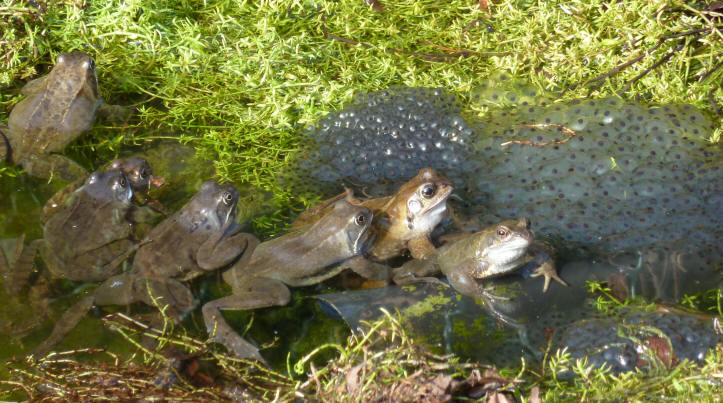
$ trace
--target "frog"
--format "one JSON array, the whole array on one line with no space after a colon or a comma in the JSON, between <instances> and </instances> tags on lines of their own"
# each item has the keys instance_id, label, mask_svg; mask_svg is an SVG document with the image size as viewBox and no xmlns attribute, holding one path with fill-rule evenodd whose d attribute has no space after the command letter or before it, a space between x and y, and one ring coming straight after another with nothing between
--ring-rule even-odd
<instances>
[{"instance_id":1,"label":"frog","mask_svg":"<svg viewBox=\"0 0 723 403\"><path fill-rule=\"evenodd\" d=\"M239 261L223 274L224 281L232 287L232 295L208 302L202 308L205 325L213 340L222 344L238 357L253 359L265 363L257 347L237 334L220 313L224 310L247 310L288 304L291 297L290 287L301 287L316 284L331 278L348 268L367 278L377 281L388 281L389 273L383 269L378 271L363 264L361 256L369 245L374 214L368 207L353 204L342 198L331 204L327 213L312 223L262 243L247 257Z\"/></svg>"},{"instance_id":2,"label":"frog","mask_svg":"<svg viewBox=\"0 0 723 403\"><path fill-rule=\"evenodd\" d=\"M77 163L59 153L70 143L91 127L98 113L121 121L127 113L123 108L113 105L105 105L98 93L98 87L95 62L88 54L77 51L70 53L62 53L57 56L55 65L49 74L29 82L21 89L21 93L27 96L11 110L7 124L1 129L3 140L3 154L10 163L22 166L29 175L44 178L58 178L70 182L87 175L87 171Z\"/></svg>"},{"instance_id":3,"label":"frog","mask_svg":"<svg viewBox=\"0 0 723 403\"><path fill-rule=\"evenodd\" d=\"M447 199L452 194L453 186L449 180L430 168L422 168L417 175L402 185L394 195L385 197L362 200L356 198L351 190L347 189L342 193L301 214L292 228L298 227L313 221L318 216L323 216L329 204L341 199L370 208L375 213L373 228L374 242L365 256L372 261L382 262L402 255L407 249L414 259L423 259L431 255L436 248L430 239L431 232L447 215Z\"/></svg>"},{"instance_id":4,"label":"frog","mask_svg":"<svg viewBox=\"0 0 723 403\"><path fill-rule=\"evenodd\" d=\"M94 290L68 309L57 323L50 336L33 351L37 353L47 352L60 342L66 335L94 305L128 305L137 301L152 306L163 306L165 316L179 324L188 312L193 310L198 303L185 283L203 274L224 267L255 248L258 242L254 235L240 232L241 226L235 221L239 194L233 185L220 185L213 181L207 181L182 209L167 218L150 231L137 250L130 270L107 279Z\"/></svg>"},{"instance_id":5,"label":"frog","mask_svg":"<svg viewBox=\"0 0 723 403\"><path fill-rule=\"evenodd\" d=\"M530 222L525 216L517 219L507 220L471 234L461 234L436 250L432 256L424 260L411 260L393 271L393 281L398 284L407 284L419 281L434 281L430 276L440 272L444 274L453 288L463 295L488 298L490 294L480 287L477 280L484 280L510 273L520 269L528 263L532 263L538 265L531 277L545 276L543 292L547 291L552 279L567 287L567 283L558 276L548 248L544 244L535 241L533 232L530 228Z\"/></svg>"},{"instance_id":6,"label":"frog","mask_svg":"<svg viewBox=\"0 0 723 403\"><path fill-rule=\"evenodd\" d=\"M134 200L144 199L152 187L159 188L164 184L164 178L153 175L153 171L149 163L143 158L135 157L133 158L113 160L108 167L109 170L116 169L122 170L129 182L133 191ZM76 180L55 193L45 204L41 213L41 222L46 223L51 216L66 202L68 197L74 193L78 188L84 184L84 180ZM139 200L142 202L146 200Z\"/></svg>"},{"instance_id":7,"label":"frog","mask_svg":"<svg viewBox=\"0 0 723 403\"><path fill-rule=\"evenodd\" d=\"M27 285L36 254L39 252L47 270L42 273L52 279L59 278L75 281L102 281L121 271L123 262L133 253L135 243L132 236L133 222L128 218L133 192L129 181L121 169L93 172L83 185L70 195L68 199L48 221L43 228L43 238L32 241L22 252L7 277L6 287L11 294L16 295Z\"/></svg>"}]
</instances>

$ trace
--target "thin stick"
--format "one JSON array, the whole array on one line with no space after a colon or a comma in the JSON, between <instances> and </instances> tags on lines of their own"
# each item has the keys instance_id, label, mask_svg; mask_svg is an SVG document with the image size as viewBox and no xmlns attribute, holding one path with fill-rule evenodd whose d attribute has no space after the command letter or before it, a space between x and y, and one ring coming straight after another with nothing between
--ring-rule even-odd
<instances>
[{"instance_id":1,"label":"thin stick","mask_svg":"<svg viewBox=\"0 0 723 403\"><path fill-rule=\"evenodd\" d=\"M505 142L500 144L500 146L506 146L512 144L529 145L531 146L542 147L555 144L563 144L567 142L576 136L577 132L565 126L559 124L549 123L543 124L520 124L521 126L537 128L552 127L556 127L562 132L567 134L569 136L567 138L555 140L551 142L543 142L537 143L527 140L513 140Z\"/></svg>"}]
</instances>

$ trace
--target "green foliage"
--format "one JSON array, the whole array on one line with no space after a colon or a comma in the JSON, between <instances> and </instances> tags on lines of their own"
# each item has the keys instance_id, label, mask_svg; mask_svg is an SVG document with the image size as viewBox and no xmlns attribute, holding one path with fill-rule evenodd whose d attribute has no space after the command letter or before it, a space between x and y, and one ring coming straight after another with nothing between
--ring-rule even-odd
<instances>
[{"instance_id":1,"label":"green foliage","mask_svg":"<svg viewBox=\"0 0 723 403\"><path fill-rule=\"evenodd\" d=\"M161 1L140 0L36 2L5 0L0 8L3 54L0 63L0 85L11 87L0 98L5 115L19 98L17 89L24 81L45 71L59 52L80 49L96 57L102 94L109 102L134 105L139 112L130 128L97 136L76 145L92 152L115 150L140 140L171 136L197 147L201 157L214 161L220 180L246 181L277 194L280 206L305 205L309 196L291 194L275 181L303 142L300 129L316 122L322 115L343 106L356 93L398 86L441 86L464 95L480 81L499 71L507 71L541 89L561 89L603 74L653 47L663 36L712 26L699 12L681 2L530 2L501 1L482 11L476 2L459 0L447 2L405 0L388 4L381 14L363 1ZM661 68L635 82L624 95L658 103L690 103L712 112L711 98L721 105L723 70L712 71L723 48L719 33L687 41L669 40L641 61L602 81L602 86L590 91L582 85L566 93L564 98L603 97L616 92L679 43L684 44Z\"/></svg>"}]
</instances>

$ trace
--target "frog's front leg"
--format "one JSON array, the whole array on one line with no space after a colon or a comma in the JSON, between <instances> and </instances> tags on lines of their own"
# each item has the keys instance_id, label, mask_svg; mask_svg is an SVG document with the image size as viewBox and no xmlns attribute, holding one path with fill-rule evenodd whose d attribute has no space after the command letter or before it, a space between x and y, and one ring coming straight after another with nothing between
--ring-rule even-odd
<instances>
[{"instance_id":1,"label":"frog's front leg","mask_svg":"<svg viewBox=\"0 0 723 403\"><path fill-rule=\"evenodd\" d=\"M447 285L443 283L437 278L432 276L439 273L440 269L433 259L415 259L405 263L392 271L393 282L398 285L407 285L422 282L434 283Z\"/></svg>"},{"instance_id":2,"label":"frog's front leg","mask_svg":"<svg viewBox=\"0 0 723 403\"><path fill-rule=\"evenodd\" d=\"M409 249L411 256L415 259L426 259L434 253L435 247L432 243L429 238L425 236L412 239L407 242L407 248Z\"/></svg>"},{"instance_id":3,"label":"frog's front leg","mask_svg":"<svg viewBox=\"0 0 723 403\"><path fill-rule=\"evenodd\" d=\"M234 329L226 322L221 313L224 310L247 310L266 307L287 305L290 300L291 293L285 284L277 280L261 278L256 278L245 282L238 289L235 285L232 295L206 303L202 308L204 320L208 332L215 342L221 343L240 358L248 358L257 360L265 364L264 360L256 347L236 333Z\"/></svg>"},{"instance_id":4,"label":"frog's front leg","mask_svg":"<svg viewBox=\"0 0 723 403\"><path fill-rule=\"evenodd\" d=\"M7 160L10 154L10 146L9 141L6 134L5 134L8 129L6 125L0 123L0 162L3 162Z\"/></svg>"},{"instance_id":5,"label":"frog's front leg","mask_svg":"<svg viewBox=\"0 0 723 403\"><path fill-rule=\"evenodd\" d=\"M391 268L385 264L374 262L361 256L355 256L342 263L342 267L350 269L359 275L367 279L383 283L382 285L385 285L389 283L391 275Z\"/></svg>"},{"instance_id":6,"label":"frog's front leg","mask_svg":"<svg viewBox=\"0 0 723 403\"><path fill-rule=\"evenodd\" d=\"M548 291L551 280L554 280L564 286L568 286L568 284L558 276L553 257L554 251L553 247L545 242L537 241L532 244L528 251L532 261L533 261L539 265L529 277L534 277L544 276L543 294Z\"/></svg>"},{"instance_id":7,"label":"frog's front leg","mask_svg":"<svg viewBox=\"0 0 723 403\"><path fill-rule=\"evenodd\" d=\"M67 182L71 182L87 176L88 172L84 168L74 161L60 154L45 154L40 156L34 157L21 161L21 164L27 173L32 176L42 178L59 178Z\"/></svg>"},{"instance_id":8,"label":"frog's front leg","mask_svg":"<svg viewBox=\"0 0 723 403\"><path fill-rule=\"evenodd\" d=\"M245 233L240 233L230 236L225 232L230 229L232 225L238 225L234 222L230 221L203 243L196 253L196 259L198 266L205 270L214 270L226 266L242 255L250 254L259 243L258 239L251 234Z\"/></svg>"},{"instance_id":9,"label":"frog's front leg","mask_svg":"<svg viewBox=\"0 0 723 403\"><path fill-rule=\"evenodd\" d=\"M130 109L126 107L119 105L114 105L108 104L104 102L98 107L96 111L97 115L106 120L119 123L125 122L127 120L131 113Z\"/></svg>"}]
</instances>

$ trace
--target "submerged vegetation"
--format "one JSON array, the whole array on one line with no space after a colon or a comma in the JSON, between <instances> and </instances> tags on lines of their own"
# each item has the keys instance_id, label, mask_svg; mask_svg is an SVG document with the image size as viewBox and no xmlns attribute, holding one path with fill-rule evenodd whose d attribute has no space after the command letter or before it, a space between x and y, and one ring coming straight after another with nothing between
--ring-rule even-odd
<instances>
[{"instance_id":1,"label":"submerged vegetation","mask_svg":"<svg viewBox=\"0 0 723 403\"><path fill-rule=\"evenodd\" d=\"M682 1L567 1L533 2L452 0L447 2L407 0L392 2L353 0L340 1L141 0L0 0L0 122L5 122L12 107L21 99L22 84L47 72L59 53L76 49L89 53L97 63L101 94L109 103L133 106L137 111L128 123L118 127L101 122L67 150L92 169L119 155L126 148L168 138L193 146L201 159L214 161L218 180L250 183L274 194L275 211L254 221L258 231L272 232L288 224L287 211L316 201L318 194L294 194L275 181L303 143L302 130L351 100L353 95L398 86L442 87L463 98L494 73L504 71L543 90L557 92L562 100L615 96L650 103L695 105L715 121L717 129L710 137L714 143L720 140L723 103L723 36L721 11ZM135 357L113 357L108 364L89 363L79 355L98 356L98 351L80 351L19 363L4 387L37 399L83 398L110 387L119 399L145 389L150 396L189 399L261 398L283 400L313 396L323 400L348 393L350 399L392 398L401 390L412 400L423 389L442 400L449 395L477 398L489 391L528 400L658 400L660 396L715 401L723 375L720 345L700 366L686 361L674 366L652 363L649 371L616 375L593 369L563 353L550 353L542 368L499 368L499 373L423 351L407 336L392 314L343 344L319 347L339 351L338 358L321 367L308 356L289 366L289 375L276 374L219 353L207 344L176 334L159 336L175 340L187 354L183 370L168 371L183 380L168 388L153 389L163 360L150 353L145 364L130 364ZM688 298L684 303L720 314L720 290ZM20 168L2 166L0 179L18 176ZM116 317L115 328L138 331L137 325ZM238 391L221 390L220 386L244 381ZM94 372L104 376L85 378L68 376ZM556 376L567 370L577 375L571 380ZM617 305L611 299L601 298L598 304Z\"/></svg>"}]
</instances>

